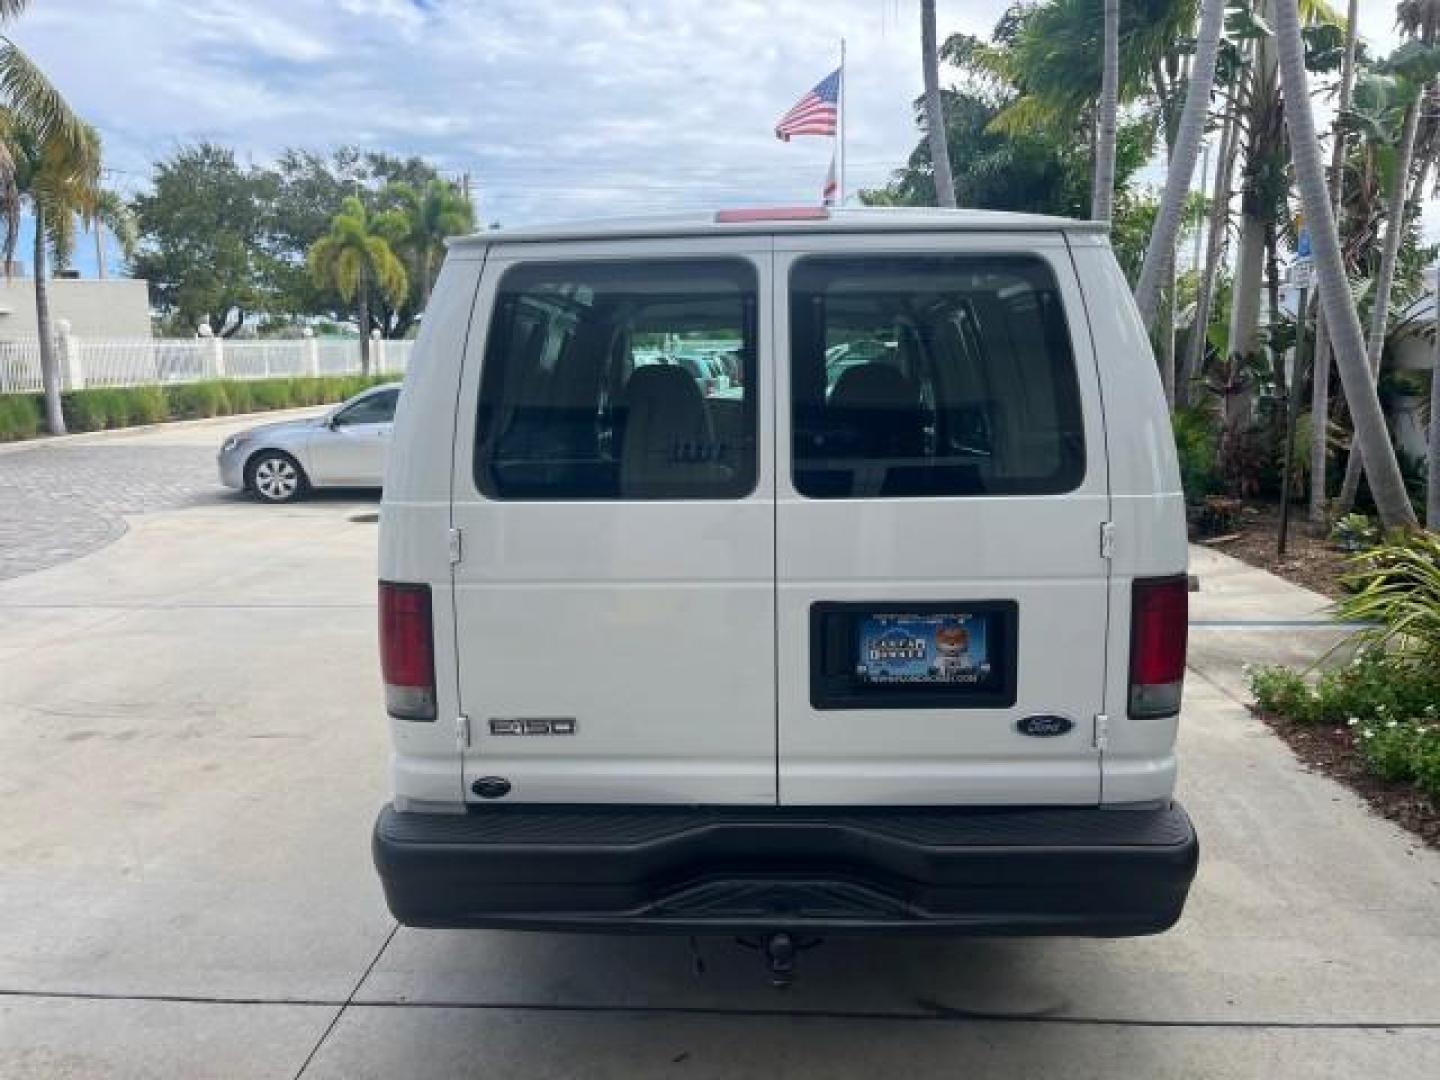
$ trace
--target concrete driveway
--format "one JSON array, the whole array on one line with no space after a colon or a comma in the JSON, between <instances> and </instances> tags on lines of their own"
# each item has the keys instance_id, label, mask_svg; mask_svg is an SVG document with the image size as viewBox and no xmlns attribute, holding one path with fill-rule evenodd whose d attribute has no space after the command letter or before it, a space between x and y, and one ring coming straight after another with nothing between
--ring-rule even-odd
<instances>
[{"instance_id":1,"label":"concrete driveway","mask_svg":"<svg viewBox=\"0 0 1440 1080\"><path fill-rule=\"evenodd\" d=\"M369 867L368 829L387 787L373 634L374 548L373 500L331 499L290 508L265 508L201 485L188 497L126 517L127 531L86 555L0 582L0 1070L1 1077L569 1077L893 1075L907 1077L1437 1077L1440 1064L1440 861L1328 780L1309 774L1241 707L1240 661L1314 654L1333 641L1319 598L1211 553L1202 553L1184 731L1182 794L1202 834L1202 866L1184 922L1167 936L1126 941L829 942L802 957L800 983L784 994L766 987L758 959L722 939L698 943L705 974L696 976L687 940L396 930ZM116 445L211 455L227 424L126 435ZM0 453L0 490L27 453Z\"/></svg>"}]
</instances>

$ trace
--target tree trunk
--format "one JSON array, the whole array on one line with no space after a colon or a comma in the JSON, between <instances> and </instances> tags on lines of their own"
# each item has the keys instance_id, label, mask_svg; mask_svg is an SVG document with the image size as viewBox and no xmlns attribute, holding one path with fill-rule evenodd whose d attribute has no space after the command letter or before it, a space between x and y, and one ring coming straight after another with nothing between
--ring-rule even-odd
<instances>
[{"instance_id":1,"label":"tree trunk","mask_svg":"<svg viewBox=\"0 0 1440 1080\"><path fill-rule=\"evenodd\" d=\"M1331 361L1329 335L1323 309L1317 307L1315 314L1315 343L1313 351L1312 372L1309 519L1314 526L1326 526L1329 516L1327 488Z\"/></svg>"},{"instance_id":2,"label":"tree trunk","mask_svg":"<svg viewBox=\"0 0 1440 1080\"><path fill-rule=\"evenodd\" d=\"M1328 518L1327 492L1329 391L1331 363L1329 336L1322 307L1316 314L1316 331L1312 379L1309 518L1314 525L1324 526ZM1329 190L1331 205L1337 221L1342 208L1344 163L1347 135L1340 118L1348 112L1352 102L1358 34L1358 0L1349 0L1345 48L1336 121L1334 127Z\"/></svg>"},{"instance_id":3,"label":"tree trunk","mask_svg":"<svg viewBox=\"0 0 1440 1080\"><path fill-rule=\"evenodd\" d=\"M1241 220L1233 283L1228 358L1236 373L1244 366L1235 362L1249 359L1256 353L1263 274L1265 225L1272 208L1267 206L1259 191L1267 158L1276 154L1276 141L1283 139L1283 130L1275 130L1280 106L1276 49L1270 36L1254 41L1246 113L1246 164L1242 177ZM1227 397L1226 430L1231 435L1249 423L1253 389L1242 382ZM1255 14L1268 19L1273 5L1269 0L1255 0Z\"/></svg>"},{"instance_id":4,"label":"tree trunk","mask_svg":"<svg viewBox=\"0 0 1440 1080\"><path fill-rule=\"evenodd\" d=\"M1437 309L1437 318L1434 341L1432 345L1432 359L1430 397L1430 413L1428 426L1426 524L1429 529L1440 532L1440 309ZM1435 299L1440 303L1440 293Z\"/></svg>"},{"instance_id":5,"label":"tree trunk","mask_svg":"<svg viewBox=\"0 0 1440 1080\"><path fill-rule=\"evenodd\" d=\"M61 376L53 330L50 306L46 243L46 225L43 207L37 201L34 206L34 283L38 341L47 428L52 435L64 435L66 431L61 401Z\"/></svg>"},{"instance_id":6,"label":"tree trunk","mask_svg":"<svg viewBox=\"0 0 1440 1080\"><path fill-rule=\"evenodd\" d=\"M1278 238L1276 224L1267 220L1265 228L1265 250L1266 290L1268 313L1267 324L1271 329L1269 345L1271 360L1271 368L1276 390L1282 398L1288 398L1290 382L1285 369L1285 356L1275 339L1274 329L1279 319L1281 310L1280 295L1280 272L1278 254ZM1283 424L1283 418L1279 418L1279 423Z\"/></svg>"},{"instance_id":7,"label":"tree trunk","mask_svg":"<svg viewBox=\"0 0 1440 1080\"><path fill-rule=\"evenodd\" d=\"M926 119L937 205L952 208L956 206L953 177L950 164L946 131L939 84L935 0L922 0L922 62L924 85Z\"/></svg>"},{"instance_id":8,"label":"tree trunk","mask_svg":"<svg viewBox=\"0 0 1440 1080\"><path fill-rule=\"evenodd\" d=\"M1311 235L1322 303L1330 325L1336 360L1354 424L1356 442L1370 462L1371 487L1384 527L1413 528L1418 524L1407 494L1367 362L1364 335L1345 275L1335 218L1332 211L1314 123L1296 0L1276 0L1276 44L1289 106L1285 111L1295 174Z\"/></svg>"},{"instance_id":9,"label":"tree trunk","mask_svg":"<svg viewBox=\"0 0 1440 1080\"><path fill-rule=\"evenodd\" d=\"M1410 177L1410 168L1421 109L1426 96L1423 91L1407 106L1390 189L1387 194L1386 233L1374 291L1372 316L1367 347L1367 357L1372 379L1378 379L1388 324L1388 311L1400 246L1406 230L1406 198ZM1353 508L1364 466L1364 456L1357 442L1347 459L1346 470L1337 505L1337 514L1343 516Z\"/></svg>"},{"instance_id":10,"label":"tree trunk","mask_svg":"<svg viewBox=\"0 0 1440 1080\"><path fill-rule=\"evenodd\" d=\"M1172 259L1162 310L1160 325L1160 356L1162 387L1169 410L1174 411L1176 400L1176 330L1178 295L1176 276Z\"/></svg>"},{"instance_id":11,"label":"tree trunk","mask_svg":"<svg viewBox=\"0 0 1440 1080\"><path fill-rule=\"evenodd\" d=\"M371 373L370 336L370 324L368 284L362 275L357 290L357 321L360 337L362 375L368 377Z\"/></svg>"},{"instance_id":12,"label":"tree trunk","mask_svg":"<svg viewBox=\"0 0 1440 1080\"><path fill-rule=\"evenodd\" d=\"M1241 363L1255 352L1258 331L1260 304L1263 287L1264 242L1265 222L1249 197L1242 197L1242 213L1232 291L1229 342L1229 360L1238 378L1245 365ZM1233 430L1248 423L1251 396L1247 387L1226 395L1226 427Z\"/></svg>"},{"instance_id":13,"label":"tree trunk","mask_svg":"<svg viewBox=\"0 0 1440 1080\"><path fill-rule=\"evenodd\" d=\"M1102 82L1098 113L1098 132L1092 186L1091 219L1109 224L1113 216L1119 69L1119 0L1104 0Z\"/></svg>"},{"instance_id":14,"label":"tree trunk","mask_svg":"<svg viewBox=\"0 0 1440 1080\"><path fill-rule=\"evenodd\" d=\"M1225 8L1224 0L1204 0L1194 63L1183 109L1174 140L1174 148L1167 170L1166 182L1155 225L1150 237L1135 294L1137 304L1148 328L1153 325L1161 283L1173 277L1175 247L1208 114ZM1113 116L1112 112L1111 179L1113 185Z\"/></svg>"},{"instance_id":15,"label":"tree trunk","mask_svg":"<svg viewBox=\"0 0 1440 1080\"><path fill-rule=\"evenodd\" d=\"M1192 404L1191 392L1203 369L1216 282L1226 246L1230 187L1239 139L1235 117L1230 115L1223 126L1212 191L1205 259L1197 285L1196 311L1182 375L1177 386L1177 400L1182 406Z\"/></svg>"}]
</instances>

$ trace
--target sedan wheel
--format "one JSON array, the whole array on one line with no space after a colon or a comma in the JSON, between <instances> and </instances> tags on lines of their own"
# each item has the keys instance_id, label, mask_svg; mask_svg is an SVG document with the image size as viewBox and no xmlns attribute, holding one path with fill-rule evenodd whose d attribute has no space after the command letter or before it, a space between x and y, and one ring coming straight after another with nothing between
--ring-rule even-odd
<instances>
[{"instance_id":1,"label":"sedan wheel","mask_svg":"<svg viewBox=\"0 0 1440 1080\"><path fill-rule=\"evenodd\" d=\"M283 503L292 501L304 493L305 479L299 465L289 456L273 452L266 452L260 456L251 469L251 488L258 499L271 503Z\"/></svg>"}]
</instances>

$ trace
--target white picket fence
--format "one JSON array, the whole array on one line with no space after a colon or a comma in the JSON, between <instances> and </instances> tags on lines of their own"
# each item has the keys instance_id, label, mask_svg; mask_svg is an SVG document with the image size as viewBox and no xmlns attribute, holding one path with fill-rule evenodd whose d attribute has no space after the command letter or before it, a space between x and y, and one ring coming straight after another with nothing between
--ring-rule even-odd
<instances>
[{"instance_id":1,"label":"white picket fence","mask_svg":"<svg viewBox=\"0 0 1440 1080\"><path fill-rule=\"evenodd\" d=\"M236 340L213 338L91 341L62 333L57 339L57 355L64 389L171 384L219 378L255 380L280 377L359 374L362 370L360 340L319 338ZM0 393L31 393L43 390L38 340L0 342ZM378 374L402 374L407 369L414 341L371 340L371 372Z\"/></svg>"}]
</instances>

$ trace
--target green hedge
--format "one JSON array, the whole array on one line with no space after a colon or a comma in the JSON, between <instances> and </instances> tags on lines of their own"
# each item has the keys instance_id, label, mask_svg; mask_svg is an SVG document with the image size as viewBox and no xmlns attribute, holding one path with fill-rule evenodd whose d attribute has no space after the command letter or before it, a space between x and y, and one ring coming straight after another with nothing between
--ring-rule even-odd
<instances>
[{"instance_id":1,"label":"green hedge","mask_svg":"<svg viewBox=\"0 0 1440 1080\"><path fill-rule=\"evenodd\" d=\"M69 432L87 432L181 419L195 419L340 402L370 386L393 380L393 376L329 376L325 377L257 380L219 380L163 386L77 390L62 394L62 407ZM0 443L32 438L44 429L43 398L33 394L0 394Z\"/></svg>"}]
</instances>

